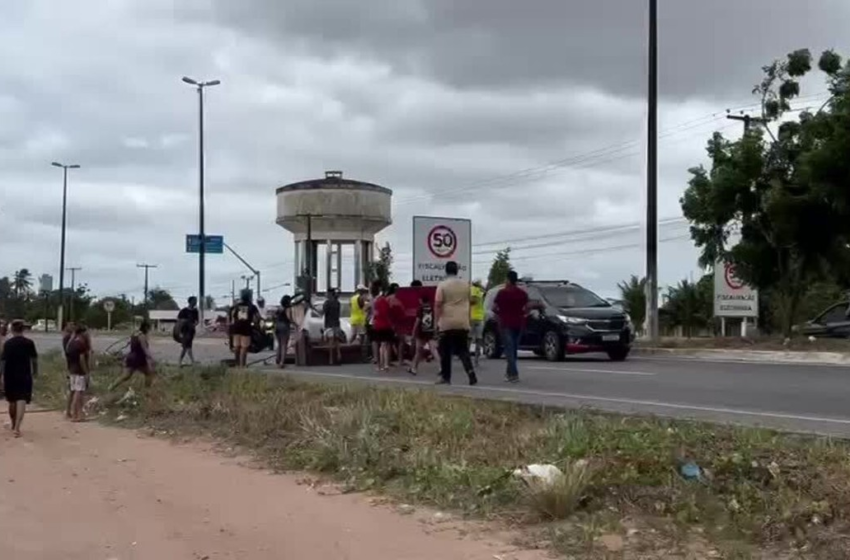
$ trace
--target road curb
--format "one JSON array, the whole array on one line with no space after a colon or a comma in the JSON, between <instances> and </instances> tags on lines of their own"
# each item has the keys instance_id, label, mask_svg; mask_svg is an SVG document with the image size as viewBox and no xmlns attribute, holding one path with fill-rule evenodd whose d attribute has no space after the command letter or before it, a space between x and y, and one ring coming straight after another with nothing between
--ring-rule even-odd
<instances>
[{"instance_id":1,"label":"road curb","mask_svg":"<svg viewBox=\"0 0 850 560\"><path fill-rule=\"evenodd\" d=\"M832 352L780 351L717 349L700 349L642 348L633 348L632 354L636 356L668 356L687 359L711 361L728 361L752 363L802 364L844 366L850 367L850 353Z\"/></svg>"}]
</instances>

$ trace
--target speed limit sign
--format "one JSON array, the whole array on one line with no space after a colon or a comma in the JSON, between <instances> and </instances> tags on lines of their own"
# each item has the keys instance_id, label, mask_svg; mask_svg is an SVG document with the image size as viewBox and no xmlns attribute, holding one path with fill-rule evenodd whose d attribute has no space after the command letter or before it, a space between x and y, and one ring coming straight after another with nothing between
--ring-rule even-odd
<instances>
[{"instance_id":1,"label":"speed limit sign","mask_svg":"<svg viewBox=\"0 0 850 560\"><path fill-rule=\"evenodd\" d=\"M447 226L443 225L438 225L429 232L427 240L429 252L436 257L443 259L448 259L453 256L457 248L457 236L453 230Z\"/></svg>"},{"instance_id":2,"label":"speed limit sign","mask_svg":"<svg viewBox=\"0 0 850 560\"><path fill-rule=\"evenodd\" d=\"M446 278L446 267L449 262L456 262L458 270L457 277L463 280L471 280L472 268L472 223L469 219L445 217L413 216L413 279L421 282L426 286L434 286Z\"/></svg>"}]
</instances>

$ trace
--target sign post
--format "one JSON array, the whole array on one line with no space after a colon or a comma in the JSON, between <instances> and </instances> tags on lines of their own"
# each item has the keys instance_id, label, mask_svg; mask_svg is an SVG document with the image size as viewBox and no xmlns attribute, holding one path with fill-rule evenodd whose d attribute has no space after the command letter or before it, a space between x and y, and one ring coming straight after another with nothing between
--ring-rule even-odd
<instances>
[{"instance_id":1,"label":"sign post","mask_svg":"<svg viewBox=\"0 0 850 560\"><path fill-rule=\"evenodd\" d=\"M115 307L115 303L112 299L108 299L103 302L103 307L107 314L107 331L112 331L112 315L114 311Z\"/></svg>"},{"instance_id":2,"label":"sign post","mask_svg":"<svg viewBox=\"0 0 850 560\"><path fill-rule=\"evenodd\" d=\"M413 279L421 281L425 286L435 286L445 278L445 266L448 261L456 261L459 266L458 278L470 281L472 270L472 243L471 220L465 219L418 216L413 217Z\"/></svg>"},{"instance_id":3,"label":"sign post","mask_svg":"<svg viewBox=\"0 0 850 560\"><path fill-rule=\"evenodd\" d=\"M758 291L747 285L736 276L734 266L719 260L715 265L714 278L714 317L720 317L723 326L722 333L725 337L726 329L726 318L742 318L741 332L742 336L746 336L746 328L749 317L757 320L759 307Z\"/></svg>"},{"instance_id":4,"label":"sign post","mask_svg":"<svg viewBox=\"0 0 850 560\"><path fill-rule=\"evenodd\" d=\"M224 238L220 235L205 235L206 242L204 248L204 254L222 254L224 251ZM186 253L200 253L201 247L201 239L200 235L194 234L186 234Z\"/></svg>"}]
</instances>

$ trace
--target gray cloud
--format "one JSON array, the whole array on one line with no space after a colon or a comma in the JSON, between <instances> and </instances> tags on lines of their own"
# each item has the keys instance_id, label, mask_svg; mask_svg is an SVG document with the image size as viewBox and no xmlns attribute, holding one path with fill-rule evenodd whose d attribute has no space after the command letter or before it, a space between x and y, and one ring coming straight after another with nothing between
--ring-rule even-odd
<instances>
[{"instance_id":1,"label":"gray cloud","mask_svg":"<svg viewBox=\"0 0 850 560\"><path fill-rule=\"evenodd\" d=\"M641 221L643 213L643 5L642 1L534 2L533 10L506 0L325 2L188 0L176 12L172 0L56 3L48 0L8 0L0 26L0 46L6 54L0 73L0 198L2 275L24 265L38 273L56 271L58 259L61 174L48 164L55 159L84 165L72 178L69 200L68 261L84 267L81 277L100 293L142 292L138 260L160 264L152 279L184 298L196 289L197 258L183 253L184 236L197 228L197 98L179 79L184 75L223 80L207 97L207 230L225 235L229 243L264 272L266 286L292 281L291 237L274 223L275 186L320 175L325 169L343 169L347 176L382 184L394 189L394 225L380 235L396 248L398 279L404 283L411 270L410 218L418 213L472 218L475 242L488 242ZM713 130L725 126L724 108L749 103L748 91L763 63L799 45L847 47L843 32L850 11L842 2L823 0L815 6L785 0L745 3L662 0L662 119L660 215L675 216L689 167L704 160L704 141ZM553 248L528 249L514 242L518 267L539 277L573 277L603 292L642 267L641 248L616 249L641 241L639 229L606 237L566 236ZM662 280L673 283L695 268L695 253L686 239L662 243ZM208 282L213 295L224 295L245 268L229 255L210 257ZM476 255L476 275L483 276L492 253Z\"/></svg>"}]
</instances>

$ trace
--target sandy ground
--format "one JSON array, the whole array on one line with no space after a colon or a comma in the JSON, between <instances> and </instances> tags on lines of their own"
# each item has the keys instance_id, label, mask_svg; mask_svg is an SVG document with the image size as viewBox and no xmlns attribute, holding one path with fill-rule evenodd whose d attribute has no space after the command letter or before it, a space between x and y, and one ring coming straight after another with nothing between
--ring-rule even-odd
<instances>
[{"instance_id":1,"label":"sandy ground","mask_svg":"<svg viewBox=\"0 0 850 560\"><path fill-rule=\"evenodd\" d=\"M215 560L219 559L364 560L541 560L548 556L539 551L525 552L516 550L494 534L458 531L456 524L436 524L430 514L401 515L387 506L374 506L367 497L354 495L325 495L293 476L282 476L247 467L197 445L181 446L125 430L104 427L93 423L72 426L55 413L45 412L26 416L23 439L13 439L7 428L0 433L0 558L12 560ZM5 406L0 406L5 421Z\"/></svg>"}]
</instances>

